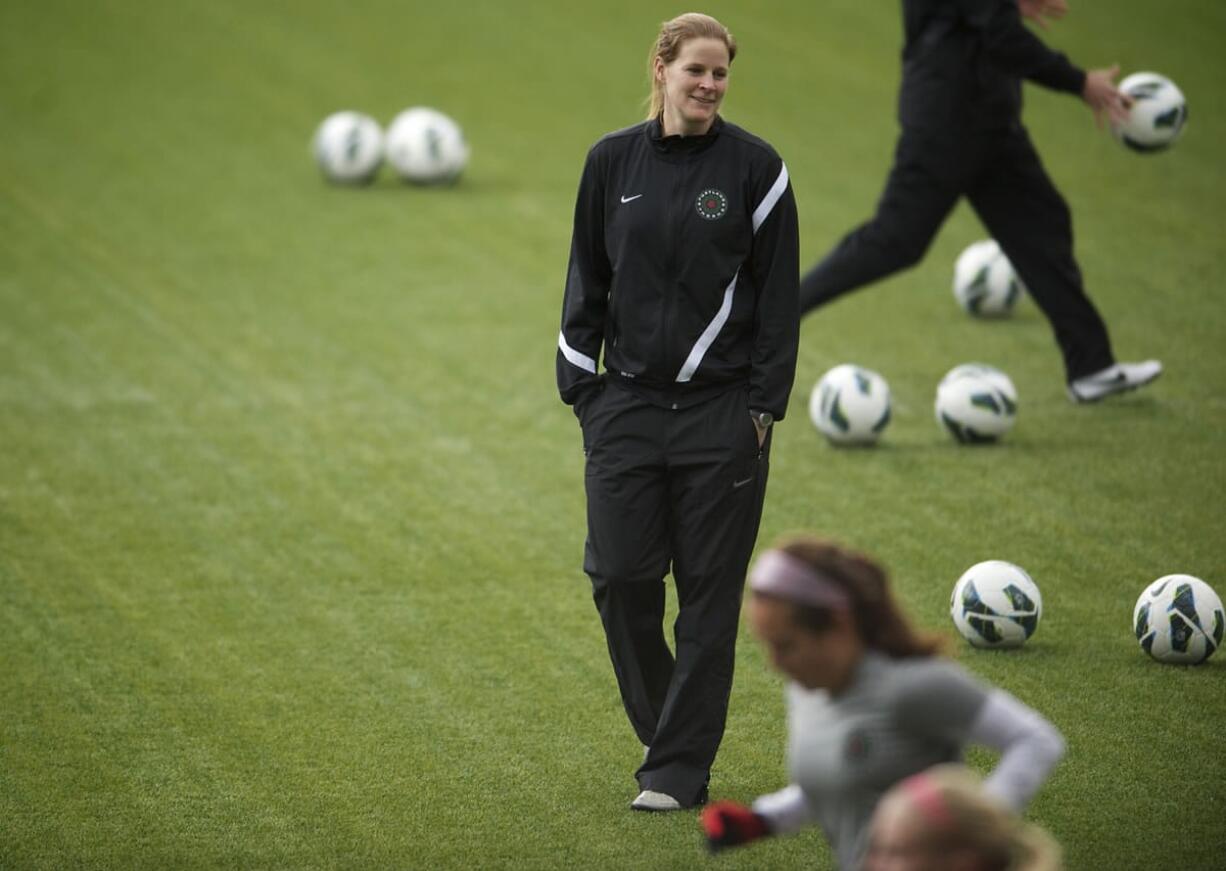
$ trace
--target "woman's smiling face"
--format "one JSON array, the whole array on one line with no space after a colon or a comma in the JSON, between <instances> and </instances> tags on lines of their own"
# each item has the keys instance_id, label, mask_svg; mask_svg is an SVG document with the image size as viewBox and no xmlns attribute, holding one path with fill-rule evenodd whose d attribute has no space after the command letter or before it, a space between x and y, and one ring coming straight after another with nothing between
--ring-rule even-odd
<instances>
[{"instance_id":1,"label":"woman's smiling face","mask_svg":"<svg viewBox=\"0 0 1226 871\"><path fill-rule=\"evenodd\" d=\"M727 47L722 40L698 36L683 43L673 63L666 64L658 56L655 62L655 77L663 85L664 97L663 123L665 135L699 135L708 131L718 112L727 89L730 61Z\"/></svg>"}]
</instances>

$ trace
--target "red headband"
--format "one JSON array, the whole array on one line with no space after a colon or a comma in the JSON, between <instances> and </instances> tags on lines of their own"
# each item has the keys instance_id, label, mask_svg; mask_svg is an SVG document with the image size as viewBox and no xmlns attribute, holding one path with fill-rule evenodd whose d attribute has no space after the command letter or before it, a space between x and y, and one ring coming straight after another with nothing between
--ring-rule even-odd
<instances>
[{"instance_id":1,"label":"red headband","mask_svg":"<svg viewBox=\"0 0 1226 871\"><path fill-rule=\"evenodd\" d=\"M955 821L949 808L937 785L927 773L920 773L907 778L902 784L902 789L916 806L922 815L930 824L943 831L955 829Z\"/></svg>"}]
</instances>

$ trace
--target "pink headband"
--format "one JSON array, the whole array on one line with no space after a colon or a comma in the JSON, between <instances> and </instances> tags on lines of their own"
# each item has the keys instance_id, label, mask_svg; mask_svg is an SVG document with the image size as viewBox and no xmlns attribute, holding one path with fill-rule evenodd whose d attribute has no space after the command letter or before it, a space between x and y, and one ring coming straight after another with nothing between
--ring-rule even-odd
<instances>
[{"instance_id":1,"label":"pink headband","mask_svg":"<svg viewBox=\"0 0 1226 871\"><path fill-rule=\"evenodd\" d=\"M793 603L831 609L850 609L850 598L845 589L826 577L802 560L783 551L772 549L761 554L751 569L749 583L752 591L777 597Z\"/></svg>"},{"instance_id":2,"label":"pink headband","mask_svg":"<svg viewBox=\"0 0 1226 871\"><path fill-rule=\"evenodd\" d=\"M919 810L922 816L931 824L941 830L947 831L955 828L955 821L937 785L929 775L921 773L910 777L903 782L902 788Z\"/></svg>"}]
</instances>

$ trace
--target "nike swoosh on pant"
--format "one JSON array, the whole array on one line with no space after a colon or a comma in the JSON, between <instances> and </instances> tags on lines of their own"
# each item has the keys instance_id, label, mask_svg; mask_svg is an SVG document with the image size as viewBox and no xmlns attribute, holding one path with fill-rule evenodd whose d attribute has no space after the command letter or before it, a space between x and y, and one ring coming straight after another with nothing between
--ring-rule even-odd
<instances>
[{"instance_id":1,"label":"nike swoosh on pant","mask_svg":"<svg viewBox=\"0 0 1226 871\"><path fill-rule=\"evenodd\" d=\"M621 203L624 204L632 201L642 197L644 194L639 194L633 196L627 197L623 195L620 198Z\"/></svg>"}]
</instances>

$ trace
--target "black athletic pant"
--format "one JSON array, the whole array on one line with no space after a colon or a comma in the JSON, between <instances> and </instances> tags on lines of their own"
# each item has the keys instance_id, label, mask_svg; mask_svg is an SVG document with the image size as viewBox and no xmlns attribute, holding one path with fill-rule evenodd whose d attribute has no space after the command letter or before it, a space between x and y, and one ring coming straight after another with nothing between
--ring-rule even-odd
<instances>
[{"instance_id":1,"label":"black athletic pant","mask_svg":"<svg viewBox=\"0 0 1226 871\"><path fill-rule=\"evenodd\" d=\"M758 530L768 470L767 448L759 448L745 388L733 389L694 407L673 410L650 404L623 388L610 383L583 408L588 524L584 569L590 577L625 709L640 741L649 749L636 775L641 788L667 793L687 807L699 800L723 734L733 674L735 648L745 575ZM674 627L675 654L670 650L663 629L665 594L663 579L672 570L680 609Z\"/></svg>"},{"instance_id":2,"label":"black athletic pant","mask_svg":"<svg viewBox=\"0 0 1226 871\"><path fill-rule=\"evenodd\" d=\"M1086 293L1074 255L1071 216L1066 203L1046 173L1024 127L1019 124L1009 129L969 133L957 138L937 139L920 131L904 130L897 144L894 164L873 218L850 233L801 280L800 300L802 314L843 294L918 263L958 199L965 195L991 235L1001 245L1032 297L1049 320L1064 359L1068 381L1106 368L1114 362L1106 327Z\"/></svg>"}]
</instances>

